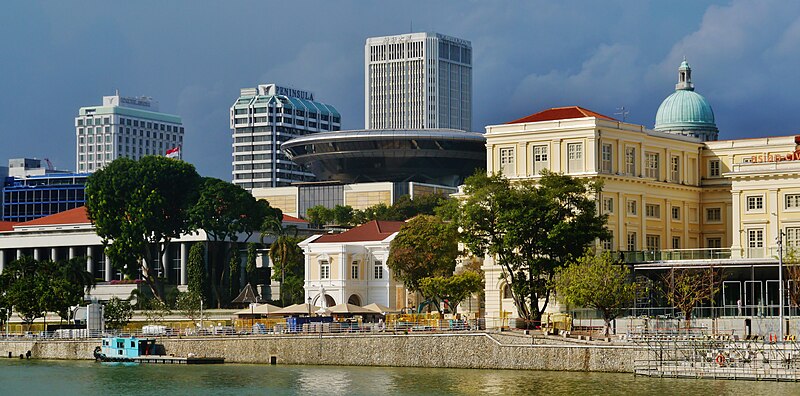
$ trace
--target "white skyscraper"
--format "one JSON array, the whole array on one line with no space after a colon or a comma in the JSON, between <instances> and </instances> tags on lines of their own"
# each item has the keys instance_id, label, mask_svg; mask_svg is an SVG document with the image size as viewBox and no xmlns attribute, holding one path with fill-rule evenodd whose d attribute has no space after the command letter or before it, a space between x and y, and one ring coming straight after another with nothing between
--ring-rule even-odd
<instances>
[{"instance_id":1,"label":"white skyscraper","mask_svg":"<svg viewBox=\"0 0 800 396\"><path fill-rule=\"evenodd\" d=\"M312 92L279 86L275 84L263 84L253 88L240 89L240 96L230 108L230 124L233 134L233 183L246 189L287 186L296 182L306 182L316 180L312 173L291 161L280 149L282 143L292 138L318 132L337 131L341 129L340 113L332 106L316 101Z\"/></svg>"},{"instance_id":2,"label":"white skyscraper","mask_svg":"<svg viewBox=\"0 0 800 396\"><path fill-rule=\"evenodd\" d=\"M472 126L472 57L471 42L435 33L413 33L391 36L367 38L365 49L365 129L397 129L450 128L470 131Z\"/></svg>"},{"instance_id":3,"label":"white skyscraper","mask_svg":"<svg viewBox=\"0 0 800 396\"><path fill-rule=\"evenodd\" d=\"M111 96L104 96L102 106L81 107L75 121L77 139L76 158L76 171L81 172L94 172L119 157L138 159L146 155L165 155L168 150L181 147L183 143L184 128L180 116L158 112L158 102L149 97L123 97L118 94Z\"/></svg>"}]
</instances>

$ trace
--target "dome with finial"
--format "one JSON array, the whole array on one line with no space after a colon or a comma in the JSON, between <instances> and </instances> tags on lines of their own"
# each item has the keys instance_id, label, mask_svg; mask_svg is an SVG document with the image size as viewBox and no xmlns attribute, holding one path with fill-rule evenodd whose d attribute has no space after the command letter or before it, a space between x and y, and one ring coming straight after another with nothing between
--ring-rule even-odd
<instances>
[{"instance_id":1,"label":"dome with finial","mask_svg":"<svg viewBox=\"0 0 800 396\"><path fill-rule=\"evenodd\" d=\"M662 102L657 111L654 130L681 135L694 137L704 141L715 141L718 137L718 130L716 126L713 110L707 100L701 95L694 91L694 86L691 80L691 68L685 58L679 68L679 76L675 91Z\"/></svg>"}]
</instances>

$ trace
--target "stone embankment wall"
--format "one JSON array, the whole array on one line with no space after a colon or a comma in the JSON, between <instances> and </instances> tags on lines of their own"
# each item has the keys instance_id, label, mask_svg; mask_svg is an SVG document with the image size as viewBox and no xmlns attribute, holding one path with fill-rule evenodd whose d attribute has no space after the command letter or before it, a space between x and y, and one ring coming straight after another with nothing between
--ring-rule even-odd
<instances>
[{"instance_id":1,"label":"stone embankment wall","mask_svg":"<svg viewBox=\"0 0 800 396\"><path fill-rule=\"evenodd\" d=\"M616 345L605 343L571 343L496 334L476 333L472 334L344 335L320 335L178 338L164 338L159 340L169 355L185 356L192 352L198 356L224 357L226 362L247 363L270 363L273 357L278 364L349 365L360 366L435 367L460 368L553 370L612 372L633 372L634 360L646 358L646 351L627 345ZM16 358L30 350L33 358L46 359L92 359L92 353L99 340L71 341L0 341L0 356L6 357L10 351Z\"/></svg>"}]
</instances>

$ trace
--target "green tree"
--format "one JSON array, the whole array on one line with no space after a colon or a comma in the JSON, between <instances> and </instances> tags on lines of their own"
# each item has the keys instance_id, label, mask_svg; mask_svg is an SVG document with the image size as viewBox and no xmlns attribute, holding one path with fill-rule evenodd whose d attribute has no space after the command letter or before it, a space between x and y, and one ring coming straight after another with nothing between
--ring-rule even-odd
<instances>
[{"instance_id":1,"label":"green tree","mask_svg":"<svg viewBox=\"0 0 800 396\"><path fill-rule=\"evenodd\" d=\"M41 295L40 291L46 291L46 287L42 285L42 281L47 280L48 276L36 276L39 269L39 263L31 257L25 256L13 261L5 266L0 278L0 283L5 293L6 304L20 317L28 330L35 320L44 316L47 310L47 297Z\"/></svg>"},{"instance_id":2,"label":"green tree","mask_svg":"<svg viewBox=\"0 0 800 396\"><path fill-rule=\"evenodd\" d=\"M333 220L337 225L344 226L348 226L352 224L353 220L354 211L352 207L348 205L336 205L332 211L333 216Z\"/></svg>"},{"instance_id":3,"label":"green tree","mask_svg":"<svg viewBox=\"0 0 800 396\"><path fill-rule=\"evenodd\" d=\"M241 284L241 258L237 243L233 242L231 250L232 250L229 265L229 297L232 299L236 297L242 289Z\"/></svg>"},{"instance_id":4,"label":"green tree","mask_svg":"<svg viewBox=\"0 0 800 396\"><path fill-rule=\"evenodd\" d=\"M105 328L117 330L124 328L130 321L133 316L133 307L129 301L120 299L116 297L112 297L105 305L103 315L104 313Z\"/></svg>"},{"instance_id":5,"label":"green tree","mask_svg":"<svg viewBox=\"0 0 800 396\"><path fill-rule=\"evenodd\" d=\"M187 267L187 277L188 283L187 287L189 292L196 294L201 297L204 301L208 301L208 283L206 275L206 268L204 256L205 245L202 243L194 243L190 249Z\"/></svg>"},{"instance_id":6,"label":"green tree","mask_svg":"<svg viewBox=\"0 0 800 396\"><path fill-rule=\"evenodd\" d=\"M545 171L537 182L525 181L512 183L498 174L488 176L480 171L467 179L464 190L467 197L459 203L459 209L443 211L454 216L461 231L460 236L469 250L478 254L483 253L494 258L496 264L501 267L505 280L511 287L512 296L519 315L531 325L537 325L549 302L556 270L572 260L582 255L584 249L598 239L605 239L610 236L605 226L606 217L597 214L593 195L599 192L600 186L595 180L580 179Z\"/></svg>"},{"instance_id":7,"label":"green tree","mask_svg":"<svg viewBox=\"0 0 800 396\"><path fill-rule=\"evenodd\" d=\"M273 270L272 279L280 282L280 286L279 293L281 302L284 306L289 305L289 300L292 303L300 303L295 301L297 280L304 280L304 255L302 249L297 245L302 240L292 235L280 235L270 246L269 255L272 265ZM286 288L291 286L291 290ZM302 295L300 299L302 303Z\"/></svg>"},{"instance_id":8,"label":"green tree","mask_svg":"<svg viewBox=\"0 0 800 396\"><path fill-rule=\"evenodd\" d=\"M86 187L86 204L88 215L95 227L115 268L134 279L141 269L142 276L157 298L163 300L162 290L155 264L168 245L169 241L194 228L189 220L189 209L197 199L200 178L192 165L179 160L158 156L147 156L138 161L125 158L120 158L92 174L88 179Z\"/></svg>"},{"instance_id":9,"label":"green tree","mask_svg":"<svg viewBox=\"0 0 800 396\"><path fill-rule=\"evenodd\" d=\"M182 315L192 321L195 325L198 319L199 320L201 316L201 303L202 299L200 295L194 292L188 291L180 294L179 295L176 302L176 307Z\"/></svg>"},{"instance_id":10,"label":"green tree","mask_svg":"<svg viewBox=\"0 0 800 396\"><path fill-rule=\"evenodd\" d=\"M238 186L228 182L213 178L204 178L200 188L199 197L190 210L190 220L194 227L204 230L209 236L212 242L209 246L210 285L218 307L226 300L223 295L225 291L223 286L225 278L231 279L228 272L230 261L230 256L233 252L232 245L226 253L220 246L223 241L237 242L241 234L246 235L245 242L255 231L259 230L264 220L272 211L267 202L263 200L256 200L249 192Z\"/></svg>"},{"instance_id":11,"label":"green tree","mask_svg":"<svg viewBox=\"0 0 800 396\"><path fill-rule=\"evenodd\" d=\"M363 224L373 220L401 221L403 216L397 212L394 208L383 203L379 203L370 207L360 210L354 212L353 220L354 224Z\"/></svg>"},{"instance_id":12,"label":"green tree","mask_svg":"<svg viewBox=\"0 0 800 396\"><path fill-rule=\"evenodd\" d=\"M451 276L455 269L458 253L457 231L452 224L446 223L434 216L420 215L407 222L400 230L391 243L387 265L392 271L397 280L401 280L410 291L420 291L420 281L424 278L440 276L447 277Z\"/></svg>"},{"instance_id":13,"label":"green tree","mask_svg":"<svg viewBox=\"0 0 800 396\"><path fill-rule=\"evenodd\" d=\"M691 317L694 307L704 302L712 300L719 293L723 279L721 272L717 269L712 268L700 269L677 269L673 268L662 277L665 287L667 301L683 313L686 327L691 327Z\"/></svg>"},{"instance_id":14,"label":"green tree","mask_svg":"<svg viewBox=\"0 0 800 396\"><path fill-rule=\"evenodd\" d=\"M165 317L171 314L171 310L167 304L159 299L154 298L149 300L143 312L149 324L150 323L156 324L162 322Z\"/></svg>"},{"instance_id":15,"label":"green tree","mask_svg":"<svg viewBox=\"0 0 800 396\"><path fill-rule=\"evenodd\" d=\"M247 254L245 270L246 274L246 282L251 285L256 286L258 281L257 278L257 269L256 265L257 257L257 243L249 243L247 246Z\"/></svg>"},{"instance_id":16,"label":"green tree","mask_svg":"<svg viewBox=\"0 0 800 396\"><path fill-rule=\"evenodd\" d=\"M459 304L474 294L483 290L483 278L478 272L467 270L451 276L441 276L427 277L420 280L420 290L423 295L430 296L432 301L436 302L437 309L441 314L442 310L437 301L445 301L448 303L450 312L455 313Z\"/></svg>"},{"instance_id":17,"label":"green tree","mask_svg":"<svg viewBox=\"0 0 800 396\"><path fill-rule=\"evenodd\" d=\"M330 223L334 221L334 214L332 210L322 205L318 205L307 209L306 214L306 218L309 222L312 227L321 228L325 225Z\"/></svg>"},{"instance_id":18,"label":"green tree","mask_svg":"<svg viewBox=\"0 0 800 396\"><path fill-rule=\"evenodd\" d=\"M611 321L623 313L634 301L637 292L635 284L631 280L631 271L617 259L613 258L609 251L598 255L587 249L586 253L559 271L556 278L556 290L560 298L569 305L596 309L602 314L604 321L604 334L608 336Z\"/></svg>"}]
</instances>

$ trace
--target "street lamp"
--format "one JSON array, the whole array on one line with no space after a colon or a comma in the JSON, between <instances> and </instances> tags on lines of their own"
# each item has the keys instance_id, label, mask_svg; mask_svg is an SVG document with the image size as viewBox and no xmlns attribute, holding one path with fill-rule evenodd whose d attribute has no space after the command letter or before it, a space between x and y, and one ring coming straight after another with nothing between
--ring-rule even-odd
<instances>
[{"instance_id":1,"label":"street lamp","mask_svg":"<svg viewBox=\"0 0 800 396\"><path fill-rule=\"evenodd\" d=\"M308 315L310 318L311 316L311 308L312 298L309 296L307 300L307 305L309 314Z\"/></svg>"},{"instance_id":2,"label":"street lamp","mask_svg":"<svg viewBox=\"0 0 800 396\"><path fill-rule=\"evenodd\" d=\"M784 232L781 230L779 230L776 242L777 242L779 253L779 322L780 340L783 341L784 337L784 319L783 306L784 294L783 271L783 256L782 249L783 241L782 241Z\"/></svg>"}]
</instances>

